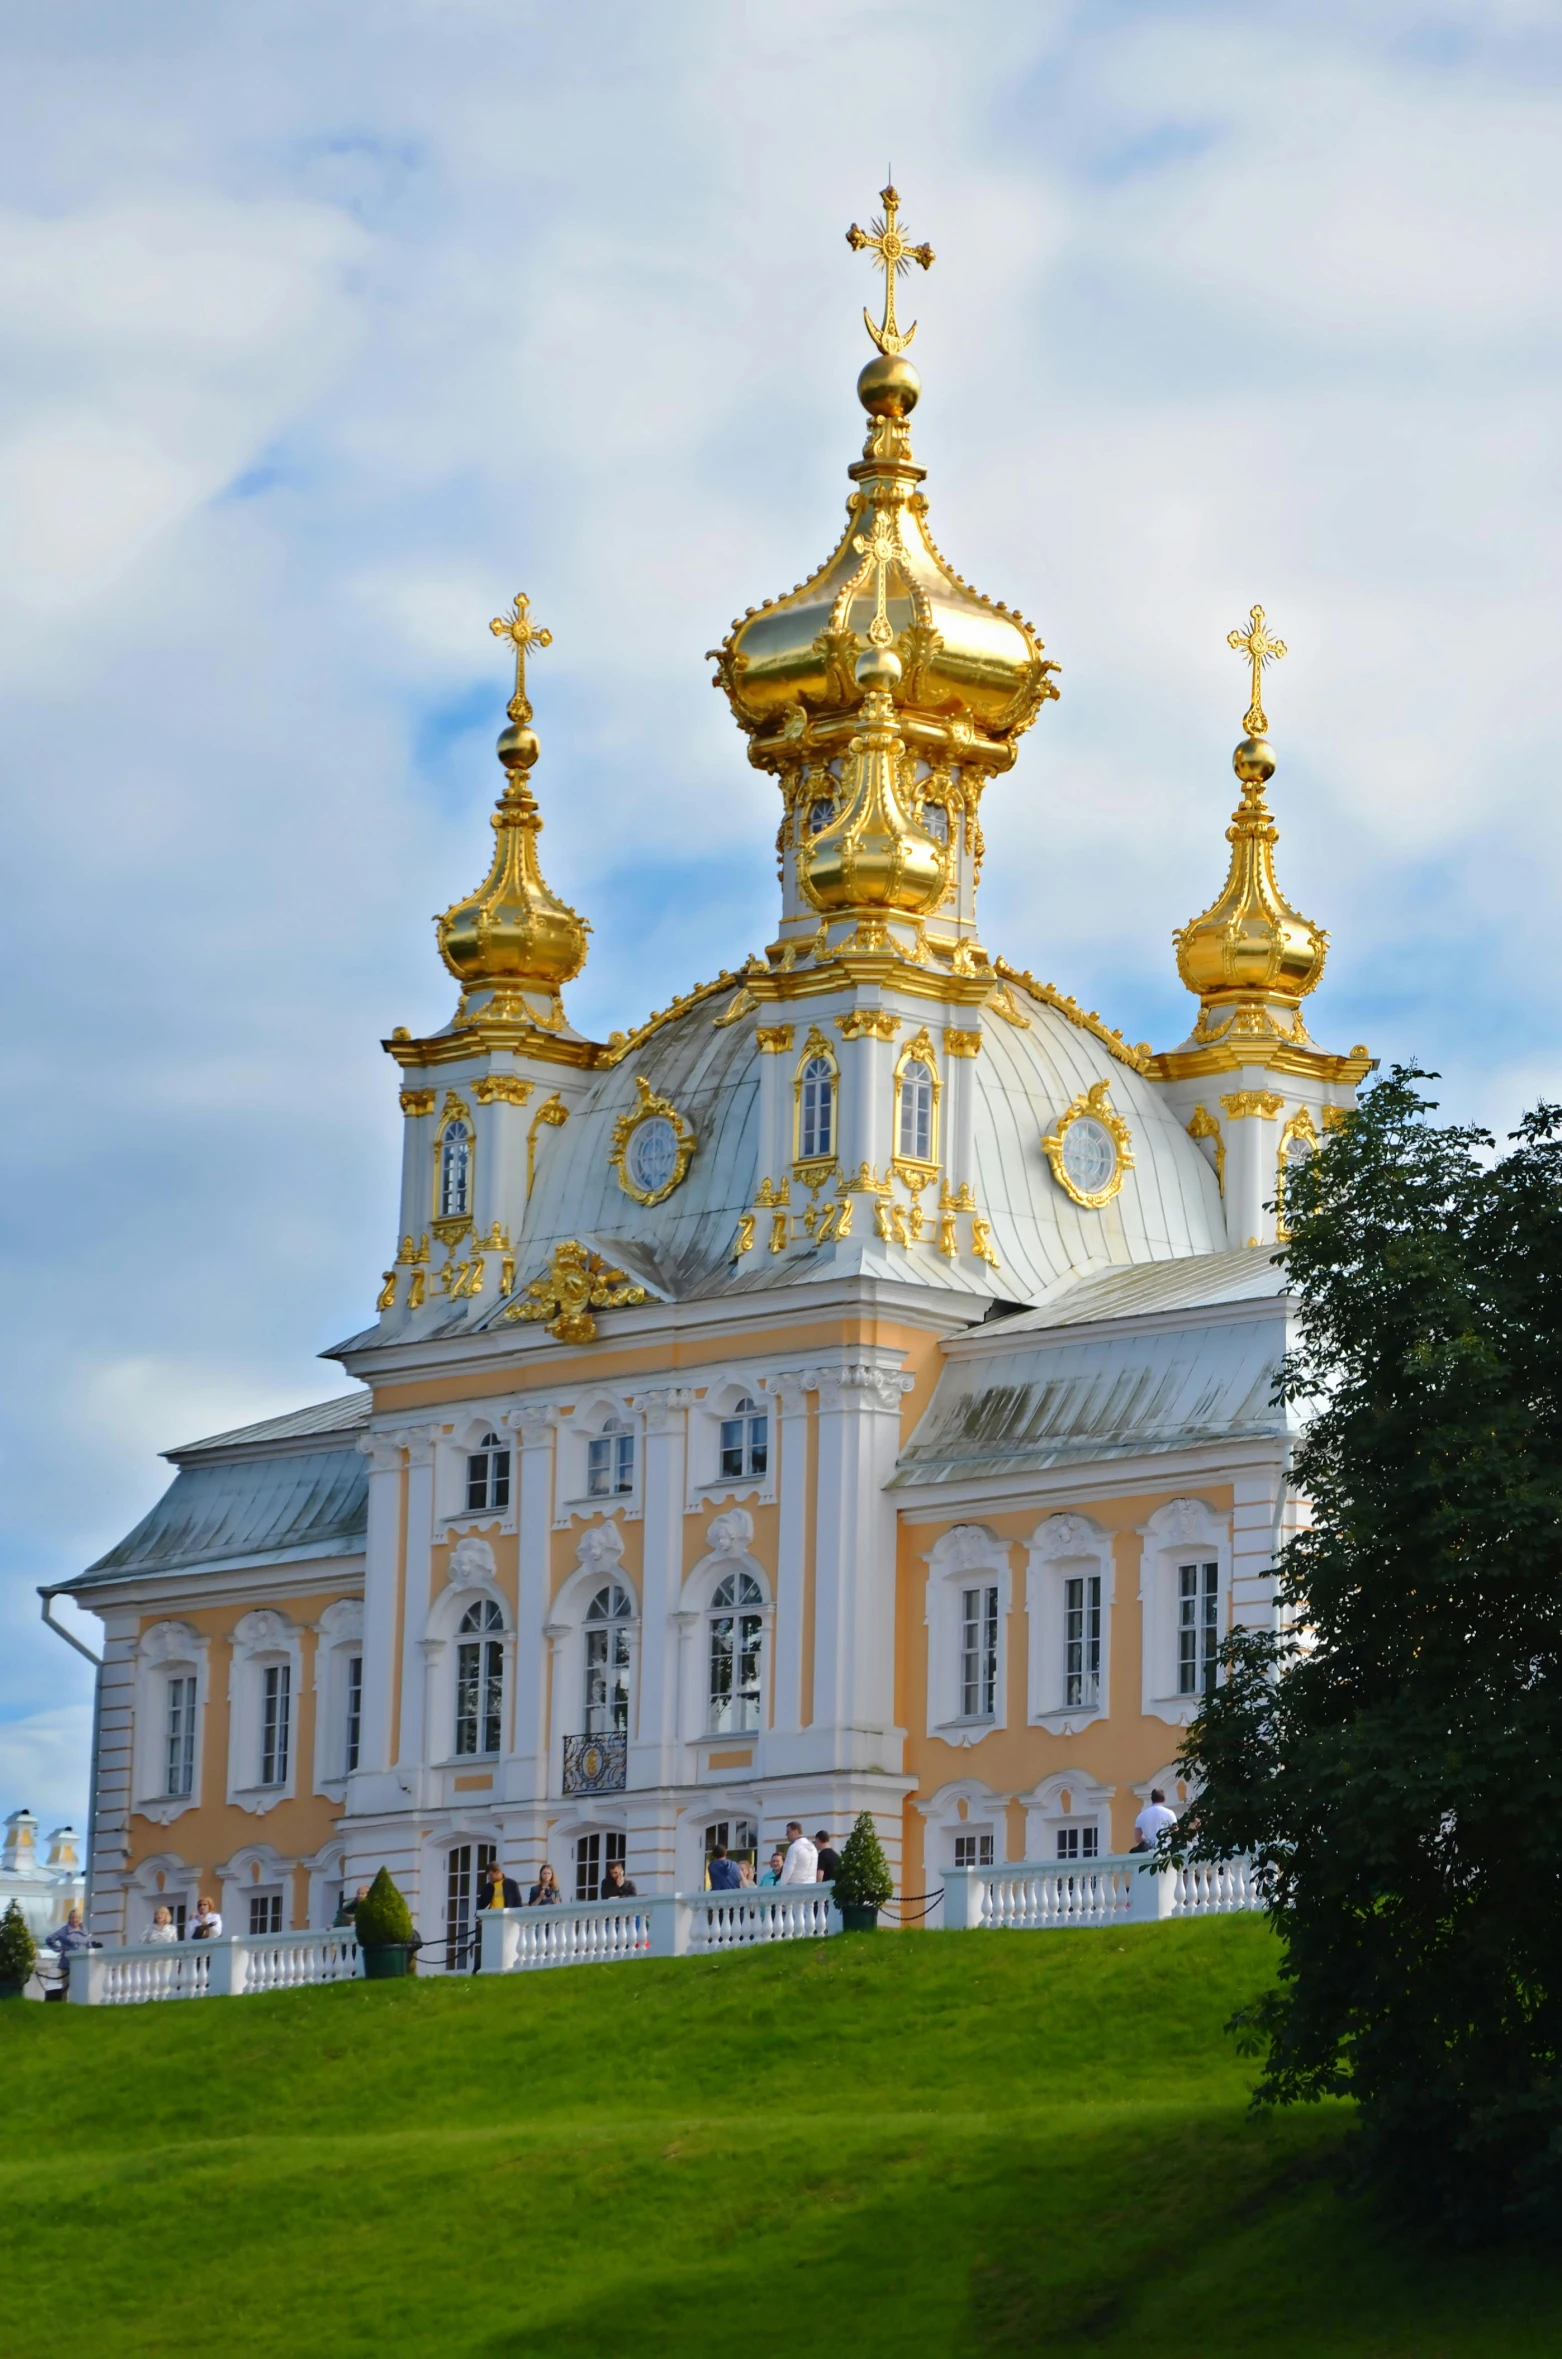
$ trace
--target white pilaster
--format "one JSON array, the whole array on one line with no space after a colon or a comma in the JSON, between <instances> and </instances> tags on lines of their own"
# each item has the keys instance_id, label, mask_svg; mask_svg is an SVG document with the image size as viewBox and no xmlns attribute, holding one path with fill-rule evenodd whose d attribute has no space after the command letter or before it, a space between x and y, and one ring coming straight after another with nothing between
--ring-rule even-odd
<instances>
[{"instance_id":1,"label":"white pilaster","mask_svg":"<svg viewBox=\"0 0 1562 2359\"><path fill-rule=\"evenodd\" d=\"M420 1428L397 1435L407 1452L406 1526L401 1693L397 1764L401 1786L417 1801L423 1800L423 1774L427 1758L425 1716L427 1685L419 1643L425 1634L432 1597L433 1483L435 1436L432 1428Z\"/></svg>"},{"instance_id":2,"label":"white pilaster","mask_svg":"<svg viewBox=\"0 0 1562 2359\"><path fill-rule=\"evenodd\" d=\"M393 1713L398 1637L401 1620L400 1572L404 1451L398 1438L372 1433L358 1444L370 1461L365 1552L363 1680L360 1725L359 1767L348 1783L347 1812L362 1813L399 1808L406 1798L393 1773Z\"/></svg>"},{"instance_id":3,"label":"white pilaster","mask_svg":"<svg viewBox=\"0 0 1562 2359\"><path fill-rule=\"evenodd\" d=\"M808 1392L816 1382L811 1372L786 1372L769 1387L778 1403L779 1492L774 1661L773 1729L789 1736L800 1730L804 1656L805 1581L808 1503Z\"/></svg>"},{"instance_id":4,"label":"white pilaster","mask_svg":"<svg viewBox=\"0 0 1562 2359\"><path fill-rule=\"evenodd\" d=\"M891 1368L856 1364L819 1371L813 1737L822 1748L819 1765L898 1771L903 1740L893 1727L893 1698L896 1517L885 1489L898 1454L900 1402L914 1380Z\"/></svg>"},{"instance_id":5,"label":"white pilaster","mask_svg":"<svg viewBox=\"0 0 1562 2359\"><path fill-rule=\"evenodd\" d=\"M675 1624L683 1580L684 1510L688 1409L695 1396L690 1388L670 1388L646 1394L634 1403L643 1418L644 1441L641 1633L635 1721L628 1750L628 1786L640 1788L679 1782L683 1774L679 1724Z\"/></svg>"},{"instance_id":6,"label":"white pilaster","mask_svg":"<svg viewBox=\"0 0 1562 2359\"><path fill-rule=\"evenodd\" d=\"M526 1403L506 1413L502 1422L518 1436L518 1574L513 1757L505 1772L506 1799L514 1801L541 1800L547 1793L546 1748L546 1701L547 1651L543 1640L551 1603L551 1538L553 1521L557 1411L548 1404Z\"/></svg>"}]
</instances>

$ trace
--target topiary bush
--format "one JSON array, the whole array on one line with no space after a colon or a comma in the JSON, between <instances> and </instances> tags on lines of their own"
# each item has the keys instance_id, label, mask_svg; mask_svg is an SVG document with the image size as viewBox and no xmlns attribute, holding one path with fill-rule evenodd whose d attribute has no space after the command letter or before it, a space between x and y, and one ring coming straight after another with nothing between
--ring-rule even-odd
<instances>
[{"instance_id":1,"label":"topiary bush","mask_svg":"<svg viewBox=\"0 0 1562 2359\"><path fill-rule=\"evenodd\" d=\"M840 1867L834 1880L833 1893L837 1907L852 1905L880 1908L893 1896L893 1880L880 1844L872 1816L865 1810L859 1814L843 1848Z\"/></svg>"},{"instance_id":2,"label":"topiary bush","mask_svg":"<svg viewBox=\"0 0 1562 2359\"><path fill-rule=\"evenodd\" d=\"M357 1904L354 1927L359 1947L376 1947L411 1943L413 1936L413 1925L405 1899L383 1865L364 1898Z\"/></svg>"},{"instance_id":3,"label":"topiary bush","mask_svg":"<svg viewBox=\"0 0 1562 2359\"><path fill-rule=\"evenodd\" d=\"M17 1902L13 1897L0 1920L0 1986L24 1984L33 1973L37 1956L35 1941Z\"/></svg>"}]
</instances>

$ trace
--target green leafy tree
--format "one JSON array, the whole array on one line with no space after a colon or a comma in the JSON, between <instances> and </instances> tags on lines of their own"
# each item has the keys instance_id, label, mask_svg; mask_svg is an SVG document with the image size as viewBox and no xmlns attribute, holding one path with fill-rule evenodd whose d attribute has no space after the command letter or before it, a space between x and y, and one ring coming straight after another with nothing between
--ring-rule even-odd
<instances>
[{"instance_id":1,"label":"green leafy tree","mask_svg":"<svg viewBox=\"0 0 1562 2359\"><path fill-rule=\"evenodd\" d=\"M354 1921L354 1931L360 1947L374 1947L411 1943L413 1928L407 1902L383 1865L365 1896L357 1905Z\"/></svg>"},{"instance_id":2,"label":"green leafy tree","mask_svg":"<svg viewBox=\"0 0 1562 2359\"><path fill-rule=\"evenodd\" d=\"M1562 1108L1539 1107L1498 1157L1483 1131L1433 1125L1417 1069L1397 1068L1287 1181L1285 1262L1298 1328L1280 1389L1304 1414L1293 1474L1314 1518L1281 1556L1281 1632L1239 1634L1226 1648L1226 1676L1189 1731L1181 1766L1203 1784L1185 1839L1196 1856L1252 1852L1271 1875L1273 1915L1284 1944L1279 1986L1237 2020L1267 2064L1257 2097L1278 2104L1344 2093L1358 2101L1358 2170L1409 2222L1467 2240L1562 2225L1562 1506Z\"/></svg>"},{"instance_id":3,"label":"green leafy tree","mask_svg":"<svg viewBox=\"0 0 1562 2359\"><path fill-rule=\"evenodd\" d=\"M893 1879L879 1841L872 1815L865 1811L858 1815L841 1853L840 1866L833 1883L835 1905L851 1904L878 1908L883 1906L893 1895Z\"/></svg>"},{"instance_id":4,"label":"green leafy tree","mask_svg":"<svg viewBox=\"0 0 1562 2359\"><path fill-rule=\"evenodd\" d=\"M36 1944L17 1901L13 1897L0 1920L0 1984L26 1982L33 1973L36 1962Z\"/></svg>"}]
</instances>

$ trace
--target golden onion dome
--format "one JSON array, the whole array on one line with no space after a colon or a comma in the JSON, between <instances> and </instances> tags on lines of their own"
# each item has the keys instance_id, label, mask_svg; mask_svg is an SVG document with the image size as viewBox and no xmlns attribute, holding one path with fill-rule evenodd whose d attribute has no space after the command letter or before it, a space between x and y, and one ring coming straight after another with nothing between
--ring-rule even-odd
<instances>
[{"instance_id":1,"label":"golden onion dome","mask_svg":"<svg viewBox=\"0 0 1562 2359\"><path fill-rule=\"evenodd\" d=\"M854 674L864 693L860 728L851 740L843 768L841 806L834 820L811 840L798 873L808 901L827 916L852 910L891 911L924 916L938 906L949 884L950 851L911 819L900 804L897 783L906 748L896 724L892 692L901 677L901 663L889 647L873 645L858 659Z\"/></svg>"},{"instance_id":2,"label":"golden onion dome","mask_svg":"<svg viewBox=\"0 0 1562 2359\"><path fill-rule=\"evenodd\" d=\"M871 248L886 269L886 319L882 328L864 315L879 352L858 377L858 395L871 420L861 460L851 466L846 527L835 550L808 580L736 621L715 656L717 676L758 766L781 770L806 750L827 758L842 751L856 731L864 692L854 670L872 618L886 615L902 674L894 693L898 721L910 752L934 764L951 759L995 771L1011 766L1017 740L1056 690L1040 639L1023 616L973 590L945 561L929 534L923 470L913 458L908 420L920 394L920 377L902 354L915 329L901 334L894 319L895 276L910 259L931 264L931 249L908 247L895 224L896 191L885 188L885 216L871 237L853 228L851 243Z\"/></svg>"},{"instance_id":3,"label":"golden onion dome","mask_svg":"<svg viewBox=\"0 0 1562 2359\"><path fill-rule=\"evenodd\" d=\"M544 824L527 775L539 758L538 740L529 726L533 712L525 692L524 660L530 647L551 645L551 633L531 623L527 598L517 594L510 617L495 619L491 630L512 640L517 667L516 688L508 707L509 725L498 738L497 753L508 779L490 820L497 837L492 865L483 885L445 911L436 921L439 951L449 971L467 988L507 984L556 996L561 986L580 972L587 955L588 924L547 886L539 869L537 840Z\"/></svg>"}]
</instances>

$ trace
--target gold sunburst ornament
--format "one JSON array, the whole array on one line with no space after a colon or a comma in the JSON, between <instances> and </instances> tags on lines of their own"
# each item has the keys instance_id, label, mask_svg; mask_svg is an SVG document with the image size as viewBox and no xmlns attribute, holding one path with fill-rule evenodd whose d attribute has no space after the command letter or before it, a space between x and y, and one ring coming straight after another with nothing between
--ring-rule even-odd
<instances>
[{"instance_id":1,"label":"gold sunburst ornament","mask_svg":"<svg viewBox=\"0 0 1562 2359\"><path fill-rule=\"evenodd\" d=\"M641 1206L656 1206L672 1194L685 1177L696 1146L693 1127L670 1101L656 1094L644 1076L635 1076L636 1101L615 1121L609 1163L617 1172L621 1189Z\"/></svg>"},{"instance_id":2,"label":"gold sunburst ornament","mask_svg":"<svg viewBox=\"0 0 1562 2359\"><path fill-rule=\"evenodd\" d=\"M1081 1208L1099 1209L1117 1195L1133 1162L1128 1125L1109 1103L1109 1083L1103 1079L1075 1097L1053 1130L1040 1141L1059 1187Z\"/></svg>"},{"instance_id":3,"label":"gold sunburst ornament","mask_svg":"<svg viewBox=\"0 0 1562 2359\"><path fill-rule=\"evenodd\" d=\"M865 306L863 316L870 337L886 357L902 354L915 338L916 321L903 332L899 329L895 307L896 281L914 262L927 271L936 259L930 244L910 245L898 226L899 194L890 182L880 192L883 214L875 218L871 232L865 232L854 222L847 231L847 241L855 251L870 250L885 275L883 323L876 326Z\"/></svg>"}]
</instances>

